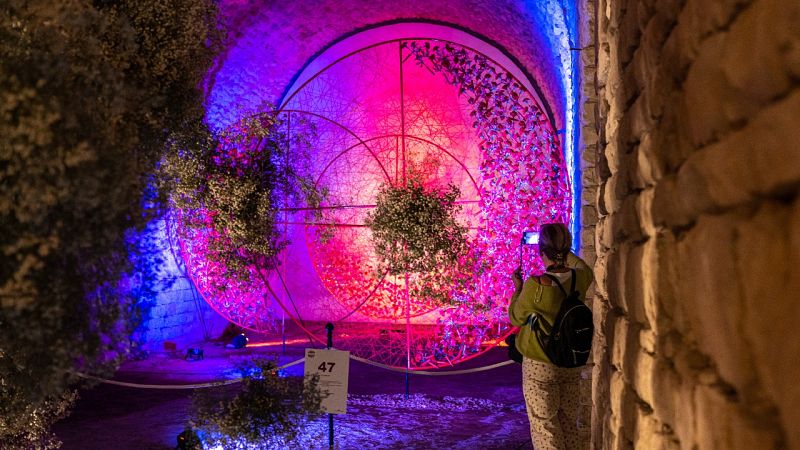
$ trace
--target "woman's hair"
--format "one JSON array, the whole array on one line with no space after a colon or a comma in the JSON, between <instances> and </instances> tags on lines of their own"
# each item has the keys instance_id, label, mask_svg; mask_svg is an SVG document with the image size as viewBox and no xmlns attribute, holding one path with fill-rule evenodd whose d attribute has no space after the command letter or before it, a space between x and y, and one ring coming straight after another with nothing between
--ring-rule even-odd
<instances>
[{"instance_id":1,"label":"woman's hair","mask_svg":"<svg viewBox=\"0 0 800 450\"><path fill-rule=\"evenodd\" d=\"M565 224L559 223L548 223L541 226L540 230L539 245L539 250L557 265L561 266L565 265L567 256L570 250L572 243L572 238L569 230Z\"/></svg>"}]
</instances>

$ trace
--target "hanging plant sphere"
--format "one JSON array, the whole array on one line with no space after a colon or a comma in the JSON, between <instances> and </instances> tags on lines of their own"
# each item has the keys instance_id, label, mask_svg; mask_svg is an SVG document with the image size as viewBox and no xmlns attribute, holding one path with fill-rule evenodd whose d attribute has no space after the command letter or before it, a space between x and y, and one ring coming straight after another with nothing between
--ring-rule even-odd
<instances>
[{"instance_id":1,"label":"hanging plant sphere","mask_svg":"<svg viewBox=\"0 0 800 450\"><path fill-rule=\"evenodd\" d=\"M366 223L372 233L375 251L382 265L392 275L407 273L424 273L455 264L466 247L466 228L456 221L456 216L461 208L455 202L461 191L454 185L448 185L447 190L426 189L418 178L412 177L405 185L395 186L385 185L377 195L376 208L368 215Z\"/></svg>"}]
</instances>

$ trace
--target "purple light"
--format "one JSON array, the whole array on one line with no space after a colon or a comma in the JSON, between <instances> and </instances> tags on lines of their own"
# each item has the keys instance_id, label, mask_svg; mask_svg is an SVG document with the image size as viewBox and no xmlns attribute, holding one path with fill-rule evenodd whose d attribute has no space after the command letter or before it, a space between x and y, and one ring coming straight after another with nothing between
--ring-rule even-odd
<instances>
[{"instance_id":1,"label":"purple light","mask_svg":"<svg viewBox=\"0 0 800 450\"><path fill-rule=\"evenodd\" d=\"M404 24L435 39L403 40L408 27L369 30L369 36L356 35L323 53L298 77L278 112L287 138L285 158L297 165L298 171L329 192L317 218L311 216L314 209L296 199L286 199L279 216L289 246L279 256L279 268L268 271L251 266L249 280L234 280L224 276L226 269L208 260L209 243L219 237L209 230L199 230L181 245L189 273L204 297L220 314L241 326L261 332L277 332L277 322L284 313L322 343L325 335L319 323L336 322L336 347L384 364L413 369L447 366L476 356L497 344L510 331L505 310L513 287L509 274L517 267L520 235L547 222L569 222L572 195L558 139L535 94L519 69L492 46L472 36L428 24ZM469 227L470 252L457 266L441 269L469 277L470 290L450 293L454 305L443 306L432 299L406 294L425 284L447 292L436 273L391 277L379 272L365 219L382 184L401 184L412 170L422 178L427 188L441 188L452 182L461 189L461 222ZM220 158L242 158L247 149L221 148ZM481 105L493 83L501 87L489 106ZM529 255L528 269L542 269L537 255ZM209 117L216 118L224 102L217 101ZM215 89L226 92L224 77L216 80ZM466 80L458 71L467 68L473 72ZM455 55L460 59L458 65L443 61ZM475 81L490 76L488 86ZM426 44L439 50L426 51Z\"/></svg>"}]
</instances>

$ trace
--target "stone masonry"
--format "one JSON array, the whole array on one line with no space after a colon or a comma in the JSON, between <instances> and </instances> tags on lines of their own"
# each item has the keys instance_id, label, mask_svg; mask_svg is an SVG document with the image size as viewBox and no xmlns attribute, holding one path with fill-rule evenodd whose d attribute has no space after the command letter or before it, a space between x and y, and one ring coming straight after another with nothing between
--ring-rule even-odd
<instances>
[{"instance_id":1,"label":"stone masonry","mask_svg":"<svg viewBox=\"0 0 800 450\"><path fill-rule=\"evenodd\" d=\"M596 335L593 380L593 447L605 449L800 449L800 367L799 361L800 289L800 74L800 2L793 0L597 0L597 71L600 133L597 166L584 171L596 175L600 187L596 194Z\"/></svg>"},{"instance_id":2,"label":"stone masonry","mask_svg":"<svg viewBox=\"0 0 800 450\"><path fill-rule=\"evenodd\" d=\"M182 351L190 344L211 338L217 338L228 323L204 301L187 274L178 252L177 240L168 238L166 222L162 221L158 223L156 237L163 260L162 273L172 280L168 287L160 292L145 316L140 330L135 337L145 351L161 352L165 350L164 342L170 342L176 344L178 350Z\"/></svg>"}]
</instances>

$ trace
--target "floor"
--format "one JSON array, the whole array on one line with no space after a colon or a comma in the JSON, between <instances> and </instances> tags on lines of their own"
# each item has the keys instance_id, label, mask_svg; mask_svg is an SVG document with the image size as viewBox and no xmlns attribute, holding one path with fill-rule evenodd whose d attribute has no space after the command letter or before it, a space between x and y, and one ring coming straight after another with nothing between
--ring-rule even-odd
<instances>
[{"instance_id":1,"label":"floor","mask_svg":"<svg viewBox=\"0 0 800 450\"><path fill-rule=\"evenodd\" d=\"M405 396L405 375L351 360L349 381L347 413L334 416L335 447L342 449L445 449L458 448L481 449L532 449L520 385L522 371L517 363L486 371L450 376L410 375L409 396ZM176 438L187 423L192 390L156 390L101 384L83 393L71 416L56 425L55 432L64 443L63 449L168 449L176 447ZM284 347L278 343L236 350L212 343L197 344L204 349L204 360L192 362L185 361L180 353L152 355L145 360L128 362L121 367L114 379L127 382L165 385L209 382L237 376L234 369L238 363L256 355L276 355L282 364L302 358L306 344L300 340ZM327 418L306 424L293 448L311 449L328 448ZM497 348L480 357L459 365L456 370L485 366L506 360L506 349ZM302 375L303 365L298 364L287 370L293 375Z\"/></svg>"}]
</instances>

